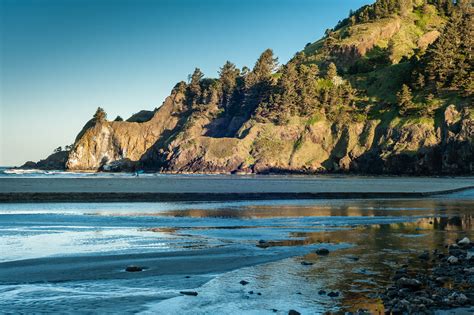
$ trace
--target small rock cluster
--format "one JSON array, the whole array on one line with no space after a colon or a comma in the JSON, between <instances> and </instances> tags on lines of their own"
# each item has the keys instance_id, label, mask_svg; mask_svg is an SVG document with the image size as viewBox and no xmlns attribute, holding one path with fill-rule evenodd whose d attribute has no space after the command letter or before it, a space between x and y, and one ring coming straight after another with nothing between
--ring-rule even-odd
<instances>
[{"instance_id":1,"label":"small rock cluster","mask_svg":"<svg viewBox=\"0 0 474 315\"><path fill-rule=\"evenodd\" d=\"M474 305L474 244L468 238L464 238L456 243L448 246L446 253L442 253L435 249L432 253L426 252L419 255L417 259L431 264L429 268L422 270L410 270L409 265L404 265L395 272L392 285L386 289L382 296L384 302L386 313L391 314L411 313L426 314L430 314L439 309L452 309Z\"/></svg>"}]
</instances>

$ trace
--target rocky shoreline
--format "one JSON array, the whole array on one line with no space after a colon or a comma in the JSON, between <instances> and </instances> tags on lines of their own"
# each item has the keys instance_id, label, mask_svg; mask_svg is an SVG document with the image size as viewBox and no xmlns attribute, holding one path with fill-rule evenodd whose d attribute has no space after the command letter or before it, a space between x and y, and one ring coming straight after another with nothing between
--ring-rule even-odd
<instances>
[{"instance_id":1,"label":"rocky shoreline","mask_svg":"<svg viewBox=\"0 0 474 315\"><path fill-rule=\"evenodd\" d=\"M434 250L430 252L424 252L396 270L392 279L393 284L388 287L382 295L386 314L432 314L437 310L444 310L460 308L474 305L474 244L466 237L454 244L446 245L445 251ZM420 262L424 263L427 268L414 270L411 266Z\"/></svg>"}]
</instances>

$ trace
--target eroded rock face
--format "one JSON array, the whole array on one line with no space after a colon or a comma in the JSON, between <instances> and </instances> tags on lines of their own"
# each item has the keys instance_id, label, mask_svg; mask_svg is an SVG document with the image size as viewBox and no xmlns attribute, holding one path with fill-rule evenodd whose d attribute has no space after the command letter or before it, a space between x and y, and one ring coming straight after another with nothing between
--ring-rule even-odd
<instances>
[{"instance_id":1,"label":"eroded rock face","mask_svg":"<svg viewBox=\"0 0 474 315\"><path fill-rule=\"evenodd\" d=\"M358 60L365 55L379 43L382 41L387 40L394 36L401 28L401 21L397 18L394 18L386 20L383 24L376 28L374 28L370 31L359 31L360 36L351 37L349 40L343 40L340 44L333 47L330 53L333 58L338 61L338 67L347 68L354 64Z\"/></svg>"},{"instance_id":2,"label":"eroded rock face","mask_svg":"<svg viewBox=\"0 0 474 315\"><path fill-rule=\"evenodd\" d=\"M140 160L164 137L167 138L169 133L174 130L179 120L179 113L183 95L175 91L167 98L163 105L154 115L150 120L141 123L124 121L112 122L107 121L91 123L89 127L82 131L67 159L66 168L72 170L110 170L117 171L134 169L138 165Z\"/></svg>"},{"instance_id":3,"label":"eroded rock face","mask_svg":"<svg viewBox=\"0 0 474 315\"><path fill-rule=\"evenodd\" d=\"M151 120L143 123L117 122L104 122L95 124L83 132L69 155L66 165L68 169L117 171L139 169L170 172L209 173L279 173L353 172L358 173L427 175L434 174L469 174L473 172L473 143L474 125L468 109L458 112L452 105L446 109L443 127L435 127L434 122L407 122L396 125L387 125L377 120L355 123L330 122L324 119L308 126L303 119L281 127L270 123L257 123L251 119L244 124L234 137L212 137L208 134L226 134L222 123L213 123L214 115L198 113L185 116L179 93L173 93Z\"/></svg>"},{"instance_id":4,"label":"eroded rock face","mask_svg":"<svg viewBox=\"0 0 474 315\"><path fill-rule=\"evenodd\" d=\"M474 122L469 111L469 108L465 107L461 113L458 113L452 104L446 109L445 113L444 130L442 142L442 165L443 173L452 174L468 174L474 172Z\"/></svg>"}]
</instances>

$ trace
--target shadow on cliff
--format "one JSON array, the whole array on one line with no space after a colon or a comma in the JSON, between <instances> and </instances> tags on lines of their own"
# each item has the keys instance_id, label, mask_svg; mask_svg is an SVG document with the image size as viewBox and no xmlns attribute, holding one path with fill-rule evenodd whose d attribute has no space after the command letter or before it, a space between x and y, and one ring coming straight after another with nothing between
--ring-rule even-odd
<instances>
[{"instance_id":1,"label":"shadow on cliff","mask_svg":"<svg viewBox=\"0 0 474 315\"><path fill-rule=\"evenodd\" d=\"M168 146L175 138L183 128L186 122L191 115L190 110L186 114L182 115L175 114L178 117L180 117L177 123L173 129L169 130L164 130L159 137L155 142L140 158L136 163L135 166L136 169L140 169L148 171L158 171L163 169L167 167L168 163L167 156L169 152L166 151Z\"/></svg>"}]
</instances>

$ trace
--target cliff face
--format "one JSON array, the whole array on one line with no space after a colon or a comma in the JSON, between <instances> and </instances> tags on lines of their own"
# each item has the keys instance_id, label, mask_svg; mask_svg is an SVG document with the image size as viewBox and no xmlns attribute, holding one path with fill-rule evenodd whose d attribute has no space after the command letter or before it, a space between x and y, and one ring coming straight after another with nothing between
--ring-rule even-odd
<instances>
[{"instance_id":1,"label":"cliff face","mask_svg":"<svg viewBox=\"0 0 474 315\"><path fill-rule=\"evenodd\" d=\"M171 172L226 173L302 173L339 172L428 175L439 174L474 174L474 134L472 76L466 75L472 72L472 40L459 40L472 31L472 9L463 2L449 10L445 10L432 1L410 1L402 9L395 1L377 0L375 4L362 8L341 23L324 38L310 45L277 71L271 49L264 52L251 71L241 71L229 62L221 68L219 79L204 78L199 69L194 72L189 83L179 82L160 108L154 112L142 111L126 121L111 121L95 118L88 122L78 136L71 151L67 153L63 166L68 170L117 171L142 170ZM438 57L443 54L448 54L453 62L445 63ZM48 166L49 157L43 164Z\"/></svg>"},{"instance_id":2,"label":"cliff face","mask_svg":"<svg viewBox=\"0 0 474 315\"><path fill-rule=\"evenodd\" d=\"M183 96L176 93L172 93L150 120L143 122L115 121L113 122L105 121L94 123L90 126L85 128L76 141L72 150L69 154L65 167L70 170L120 170L133 168L140 159L158 142L169 135L177 126L179 119L179 104Z\"/></svg>"},{"instance_id":3,"label":"cliff face","mask_svg":"<svg viewBox=\"0 0 474 315\"><path fill-rule=\"evenodd\" d=\"M365 122L346 124L339 122L329 122L322 116L319 121L305 121L297 117L287 125L281 126L269 123L259 123L251 120L242 126L235 138L215 138L204 135L213 130L208 129L210 118L188 119L194 121L184 129L175 130L179 121L171 115L172 109L180 106L171 97L149 122L140 124L124 122L114 123L100 123L90 128L76 144L67 161L67 168L73 170L120 170L147 169L171 172L264 173L288 172L293 173L346 172L384 174L469 174L474 172L474 121L467 109L461 114L453 106L447 107L441 126L435 126L434 121L392 121L390 125L380 120L369 120Z\"/></svg>"}]
</instances>

